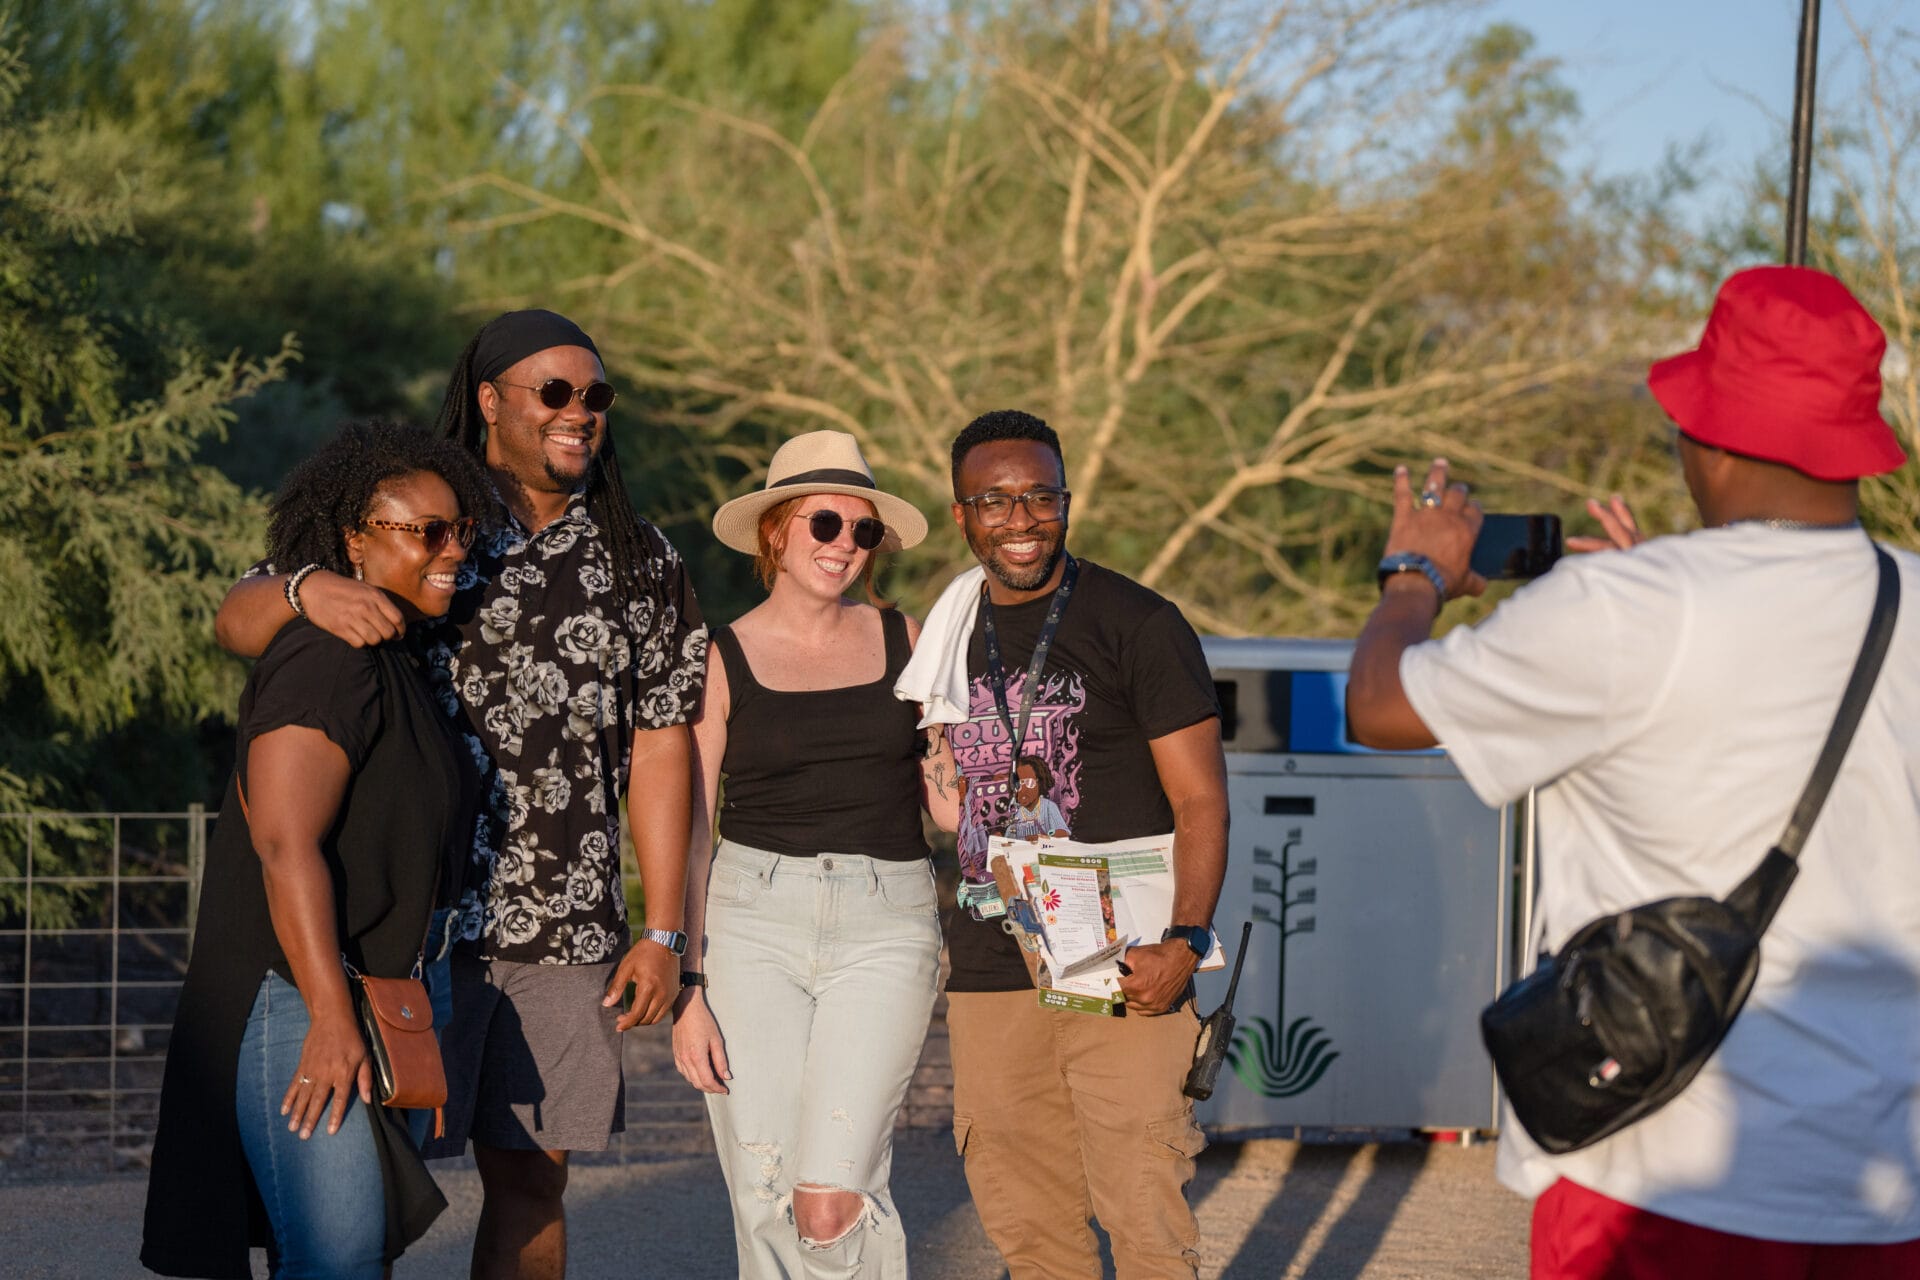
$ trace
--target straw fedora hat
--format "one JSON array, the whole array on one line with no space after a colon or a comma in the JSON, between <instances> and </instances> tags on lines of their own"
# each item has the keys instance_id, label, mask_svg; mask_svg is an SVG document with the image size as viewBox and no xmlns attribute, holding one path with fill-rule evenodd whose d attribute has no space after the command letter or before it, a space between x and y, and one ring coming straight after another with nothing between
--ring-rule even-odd
<instances>
[{"instance_id":1,"label":"straw fedora hat","mask_svg":"<svg viewBox=\"0 0 1920 1280\"><path fill-rule=\"evenodd\" d=\"M878 551L899 551L923 541L929 528L923 515L912 503L879 489L853 435L844 432L821 430L800 435L782 444L771 459L764 489L729 500L716 511L713 521L714 534L724 546L749 554L758 553L758 523L763 512L792 498L814 494L838 494L867 499L888 530Z\"/></svg>"}]
</instances>

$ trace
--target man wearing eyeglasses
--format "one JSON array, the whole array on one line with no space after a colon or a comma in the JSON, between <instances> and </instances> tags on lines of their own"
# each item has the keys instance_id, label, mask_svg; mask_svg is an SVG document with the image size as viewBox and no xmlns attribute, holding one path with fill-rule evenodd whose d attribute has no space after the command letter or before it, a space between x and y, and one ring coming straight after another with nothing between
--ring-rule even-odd
<instances>
[{"instance_id":1,"label":"man wearing eyeglasses","mask_svg":"<svg viewBox=\"0 0 1920 1280\"><path fill-rule=\"evenodd\" d=\"M1189 981L1205 951L1226 857L1227 800L1217 701L1199 641L1174 605L1116 572L1067 554L1069 499L1059 438L1045 422L1024 412L998 411L975 419L952 444L953 518L985 571L984 592L966 651L967 720L948 727L964 786L960 838L964 900L946 922L956 1139L982 1222L1015 1278L1098 1275L1101 1267L1090 1216L1108 1232L1120 1277L1196 1275L1198 1228L1183 1195L1204 1141L1181 1089L1198 1034ZM1079 840L1091 843L1175 833L1175 922L1163 939L1127 951L1124 1014L1113 1017L1042 1008L1018 949L990 901L986 841L1017 822L1016 772L1043 762L1057 818Z\"/></svg>"},{"instance_id":2,"label":"man wearing eyeglasses","mask_svg":"<svg viewBox=\"0 0 1920 1280\"><path fill-rule=\"evenodd\" d=\"M452 936L451 974L428 967L449 1087L446 1137L426 1145L428 1156L459 1155L470 1138L485 1194L472 1258L474 1276L560 1277L565 1269L564 1195L570 1150L602 1150L625 1123L619 1032L662 1017L678 994L691 759L687 723L704 685L706 631L680 558L659 532L633 512L620 479L606 417L615 397L590 337L555 312L520 310L489 321L462 353L449 384L438 427L485 461L509 517L466 560L448 625L430 636L425 652L442 702L481 773L480 806L464 885L442 893L452 912L437 917L428 959ZM242 655L258 654L296 613L355 644L383 644L404 629L392 600L350 579L303 567L281 577L268 566L230 591L216 625L223 645ZM621 873L619 803L623 794L645 895L647 925L631 948Z\"/></svg>"}]
</instances>

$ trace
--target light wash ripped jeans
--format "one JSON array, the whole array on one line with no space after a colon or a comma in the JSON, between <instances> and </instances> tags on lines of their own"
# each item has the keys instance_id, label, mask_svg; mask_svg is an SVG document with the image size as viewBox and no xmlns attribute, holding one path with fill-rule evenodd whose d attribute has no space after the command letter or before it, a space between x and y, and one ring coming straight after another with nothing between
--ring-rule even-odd
<instances>
[{"instance_id":1,"label":"light wash ripped jeans","mask_svg":"<svg viewBox=\"0 0 1920 1280\"><path fill-rule=\"evenodd\" d=\"M907 1244L889 1189L894 1124L924 1041L936 992L940 936L935 888L929 861L889 862L858 855L785 856L721 841L708 884L705 954L709 1004L721 1030L732 1076L726 1095L707 1095L709 1112L732 1203L741 1278L906 1277ZM790 1209L796 1184L860 1192L867 1208L846 1236L823 1245L800 1241Z\"/></svg>"}]
</instances>

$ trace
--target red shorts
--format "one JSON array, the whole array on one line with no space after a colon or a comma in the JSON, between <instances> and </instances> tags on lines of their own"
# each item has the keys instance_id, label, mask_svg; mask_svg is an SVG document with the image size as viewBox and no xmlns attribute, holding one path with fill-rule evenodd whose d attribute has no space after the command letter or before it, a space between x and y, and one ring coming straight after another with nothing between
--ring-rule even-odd
<instances>
[{"instance_id":1,"label":"red shorts","mask_svg":"<svg viewBox=\"0 0 1920 1280\"><path fill-rule=\"evenodd\" d=\"M1764 1240L1705 1228L1629 1206L1562 1178L1537 1199L1533 1210L1530 1245L1532 1280L1909 1280L1920 1275L1920 1239L1890 1244L1811 1244Z\"/></svg>"}]
</instances>

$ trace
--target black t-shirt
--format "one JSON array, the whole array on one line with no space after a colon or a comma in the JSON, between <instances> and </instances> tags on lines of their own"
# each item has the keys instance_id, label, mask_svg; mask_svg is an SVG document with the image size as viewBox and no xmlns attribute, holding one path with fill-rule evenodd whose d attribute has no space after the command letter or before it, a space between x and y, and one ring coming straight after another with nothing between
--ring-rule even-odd
<instances>
[{"instance_id":1,"label":"black t-shirt","mask_svg":"<svg viewBox=\"0 0 1920 1280\"><path fill-rule=\"evenodd\" d=\"M282 726L317 728L344 753L351 775L335 821L320 843L332 882L339 947L358 969L384 978L408 975L420 954L437 891L441 902L457 897L479 784L404 641L357 649L302 619L282 627L254 667L239 702L237 778L244 776L252 741ZM169 1044L149 1184L143 1262L169 1275L246 1276L248 1242L264 1243L264 1223L241 1145L235 1107L236 1064L249 1011L267 969L294 980L270 918L260 862L232 779L208 849L194 941ZM389 1203L389 1241L414 1238L444 1205L389 1110L375 1106L374 1135Z\"/></svg>"},{"instance_id":2,"label":"black t-shirt","mask_svg":"<svg viewBox=\"0 0 1920 1280\"><path fill-rule=\"evenodd\" d=\"M890 861L918 860L930 854L921 825L918 708L893 696L893 686L912 653L903 616L891 609L882 612L886 667L878 680L859 686L803 691L769 690L757 681L730 627L714 632L714 645L725 663L730 693L727 742L722 767L725 784L719 819L720 835L739 844L785 855L807 857L829 852L857 854Z\"/></svg>"},{"instance_id":3,"label":"black t-shirt","mask_svg":"<svg viewBox=\"0 0 1920 1280\"><path fill-rule=\"evenodd\" d=\"M1019 806L1009 783L1014 752L985 675L984 628L976 624L968 656L970 719L948 728L959 770L967 783L958 839L963 876L988 879L984 864L988 837L1034 828L1092 843L1159 835L1173 830L1173 815L1153 761L1149 742L1219 714L1212 678L1197 638L1177 608L1158 594L1096 564L1081 559L1079 577L1047 656L1019 755L1039 757L1040 794L1031 806ZM1031 985L1016 945L997 920L975 921L967 910L955 909L945 927L951 963L948 990L962 992L1020 990ZM1006 675L1009 712L1016 720L1034 647L1052 596L993 611Z\"/></svg>"}]
</instances>

